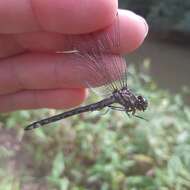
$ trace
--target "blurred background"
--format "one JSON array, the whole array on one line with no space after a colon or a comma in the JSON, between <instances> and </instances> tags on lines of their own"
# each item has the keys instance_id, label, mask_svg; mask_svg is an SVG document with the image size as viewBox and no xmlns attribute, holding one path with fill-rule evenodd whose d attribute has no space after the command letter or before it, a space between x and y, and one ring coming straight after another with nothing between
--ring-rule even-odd
<instances>
[{"instance_id":1,"label":"blurred background","mask_svg":"<svg viewBox=\"0 0 190 190\"><path fill-rule=\"evenodd\" d=\"M190 49L189 45L190 39L190 0L168 0L119 0L120 8L129 9L145 17L150 25L150 31L147 39L140 49L126 57L129 64L129 86L135 89L135 91L146 96L149 102L149 109L142 116L148 119L148 122L137 118L129 118L121 112L110 112L105 114L97 112L84 114L65 120L46 128L35 130L29 133L23 133L23 127L33 120L46 116L50 116L56 113L56 110L23 111L0 115L0 190L123 190L190 190L190 93L189 89L190 83ZM97 101L97 97L90 96L89 102Z\"/></svg>"},{"instance_id":2,"label":"blurred background","mask_svg":"<svg viewBox=\"0 0 190 190\"><path fill-rule=\"evenodd\" d=\"M190 7L190 1L186 0L182 2L183 1L177 0L168 0L164 1L162 0L158 2L153 0L120 0L120 6L125 9L128 8L136 13L141 15L145 17L148 22L150 29L149 35L147 39L141 48L132 55L127 56L129 61L137 64L141 64L142 60L146 58L150 60L152 64L152 66L150 70L150 74L161 88L168 89L172 92L181 92L181 87L185 85L190 86L190 80L189 76L190 66Z\"/></svg>"}]
</instances>

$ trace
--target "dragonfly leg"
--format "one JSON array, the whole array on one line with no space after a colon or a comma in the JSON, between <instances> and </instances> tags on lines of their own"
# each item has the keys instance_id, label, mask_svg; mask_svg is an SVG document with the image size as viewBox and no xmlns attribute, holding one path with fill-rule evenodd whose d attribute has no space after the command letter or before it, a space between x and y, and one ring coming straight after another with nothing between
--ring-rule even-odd
<instances>
[{"instance_id":1,"label":"dragonfly leg","mask_svg":"<svg viewBox=\"0 0 190 190\"><path fill-rule=\"evenodd\" d=\"M136 109L134 108L132 108L132 115L135 115L136 111Z\"/></svg>"},{"instance_id":2,"label":"dragonfly leg","mask_svg":"<svg viewBox=\"0 0 190 190\"><path fill-rule=\"evenodd\" d=\"M140 116L136 115L133 115L136 117L140 119L142 119L146 121L148 121L148 120Z\"/></svg>"},{"instance_id":3,"label":"dragonfly leg","mask_svg":"<svg viewBox=\"0 0 190 190\"><path fill-rule=\"evenodd\" d=\"M110 111L108 107L105 111L106 112L100 113L100 115L104 115L108 113Z\"/></svg>"},{"instance_id":4,"label":"dragonfly leg","mask_svg":"<svg viewBox=\"0 0 190 190\"><path fill-rule=\"evenodd\" d=\"M125 112L130 119L131 116L128 111L125 111Z\"/></svg>"}]
</instances>

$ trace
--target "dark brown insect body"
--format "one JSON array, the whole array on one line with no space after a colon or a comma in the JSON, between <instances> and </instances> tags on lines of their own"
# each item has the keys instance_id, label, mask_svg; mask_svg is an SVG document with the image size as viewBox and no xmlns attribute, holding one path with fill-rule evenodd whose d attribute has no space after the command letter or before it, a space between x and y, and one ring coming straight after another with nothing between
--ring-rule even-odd
<instances>
[{"instance_id":1,"label":"dark brown insect body","mask_svg":"<svg viewBox=\"0 0 190 190\"><path fill-rule=\"evenodd\" d=\"M121 111L125 111L129 116L129 113L132 113L133 116L137 110L141 111L145 111L148 105L148 103L146 99L141 96L136 96L126 87L122 89L113 93L113 95L98 102L85 106L80 107L51 117L37 121L29 125L25 128L25 130L29 130L37 128L50 123L55 122L62 119L76 115L84 112L100 110L106 107L110 107L109 108ZM120 107L116 107L111 105L115 103L116 103L122 106Z\"/></svg>"}]
</instances>

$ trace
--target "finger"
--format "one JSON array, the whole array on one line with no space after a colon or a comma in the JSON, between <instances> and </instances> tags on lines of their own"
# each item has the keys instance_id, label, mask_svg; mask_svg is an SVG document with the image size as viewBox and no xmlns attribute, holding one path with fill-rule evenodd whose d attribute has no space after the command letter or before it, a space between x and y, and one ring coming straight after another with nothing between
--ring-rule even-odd
<instances>
[{"instance_id":1,"label":"finger","mask_svg":"<svg viewBox=\"0 0 190 190\"><path fill-rule=\"evenodd\" d=\"M0 112L7 112L16 110L29 109L46 108L65 109L76 106L83 102L87 95L87 93L85 89L59 89L55 90L49 90L29 91L24 91L12 94L6 95L0 95Z\"/></svg>"},{"instance_id":2,"label":"finger","mask_svg":"<svg viewBox=\"0 0 190 190\"><path fill-rule=\"evenodd\" d=\"M17 1L9 0L4 1L0 1L0 26L1 24L0 33L19 33L37 31L41 31L41 30L57 32L66 33L84 33L96 30L104 27L110 24L113 20L115 16L117 9L117 1L115 0L108 1L100 0L93 1L89 0L80 0L76 1L60 0L54 0L56 1L48 0L21 0Z\"/></svg>"},{"instance_id":3,"label":"finger","mask_svg":"<svg viewBox=\"0 0 190 190\"><path fill-rule=\"evenodd\" d=\"M108 78L102 77L97 78L100 68L112 68L112 65L116 63L114 61L117 56L115 55L106 55L102 57L103 61L101 60L97 60L97 69L90 69L94 63L88 58L84 58L77 54L56 54L34 53L29 53L5 59L0 61L0 94L6 94L16 92L22 90L44 89L71 88L77 88L86 87L87 84L85 82L90 81L91 86L98 86L103 84L113 79L108 76L115 76L114 73L115 71L111 69L107 71ZM124 59L117 63L118 68L122 67L125 63Z\"/></svg>"},{"instance_id":4,"label":"finger","mask_svg":"<svg viewBox=\"0 0 190 190\"><path fill-rule=\"evenodd\" d=\"M16 42L12 42L7 39L7 44L3 36L0 35L0 45L3 40L3 44L0 48L0 52L5 52L0 55L1 57L11 55L11 54L21 50L22 47L23 50L39 51L46 52L50 52L63 51L68 48L67 37L64 35L56 33L40 32L33 33L27 33L15 35L12 39ZM145 20L141 17L129 11L123 10L119 10L119 29L117 29L120 37L120 47L114 47L109 49L110 53L120 53L124 54L133 51L141 45L145 38L147 34L148 30L148 26ZM104 30L100 32L96 32L97 39L100 36L108 36L112 42L115 38L112 31L114 26L113 25L108 27ZM89 42L84 39L86 35L82 37L76 35L75 38L79 44L84 43L89 44ZM10 51L10 47L14 47L12 51ZM10 43L14 43L14 46L11 44Z\"/></svg>"},{"instance_id":5,"label":"finger","mask_svg":"<svg viewBox=\"0 0 190 190\"><path fill-rule=\"evenodd\" d=\"M111 25L103 30L94 32L96 38L101 40L102 36L109 36L110 41L114 41L116 37L114 33L115 29L120 38L120 47L111 47L107 50L111 53L124 53L122 54L128 53L134 50L140 46L144 40L148 32L148 26L145 20L141 17L137 15L130 11L123 10L119 10L119 19L117 20ZM20 35L16 35L15 37L17 41L23 48L35 51L60 51L67 50L70 44L67 39L68 37L72 38L72 36L68 36L56 33L44 33L39 33L27 34ZM77 35L73 36L72 43L84 44L83 46L88 50L88 45L92 46L89 41L92 39L86 37L90 34L85 34L83 35ZM116 25L115 22L119 22L119 25ZM120 28L114 28L118 26Z\"/></svg>"},{"instance_id":6,"label":"finger","mask_svg":"<svg viewBox=\"0 0 190 190\"><path fill-rule=\"evenodd\" d=\"M20 43L17 43L14 37L14 36L9 35L5 34L0 34L0 58L3 58L19 54L25 52L25 49L18 44Z\"/></svg>"}]
</instances>

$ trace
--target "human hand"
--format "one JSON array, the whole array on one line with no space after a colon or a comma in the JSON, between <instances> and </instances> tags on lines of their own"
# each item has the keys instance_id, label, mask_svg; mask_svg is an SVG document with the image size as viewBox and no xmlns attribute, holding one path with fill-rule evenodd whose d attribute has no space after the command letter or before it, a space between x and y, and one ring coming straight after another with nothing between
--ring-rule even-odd
<instances>
[{"instance_id":1,"label":"human hand","mask_svg":"<svg viewBox=\"0 0 190 190\"><path fill-rule=\"evenodd\" d=\"M15 1L8 0L0 2L0 93L0 112L7 112L22 109L53 108L67 108L75 106L81 103L86 97L86 92L85 88L79 85L79 80L76 76L72 74L72 66L71 62L75 61L74 55L70 54L57 54L56 51L64 51L66 46L65 41L65 34L79 34L91 32L108 27L113 21L117 12L117 0L106 1L102 0L90 1L77 1L57 0L53 2L49 0ZM121 45L119 49L109 51L115 51L122 54L128 53L139 47L143 41L148 31L147 23L140 17L129 11L119 10L120 34Z\"/></svg>"}]
</instances>

